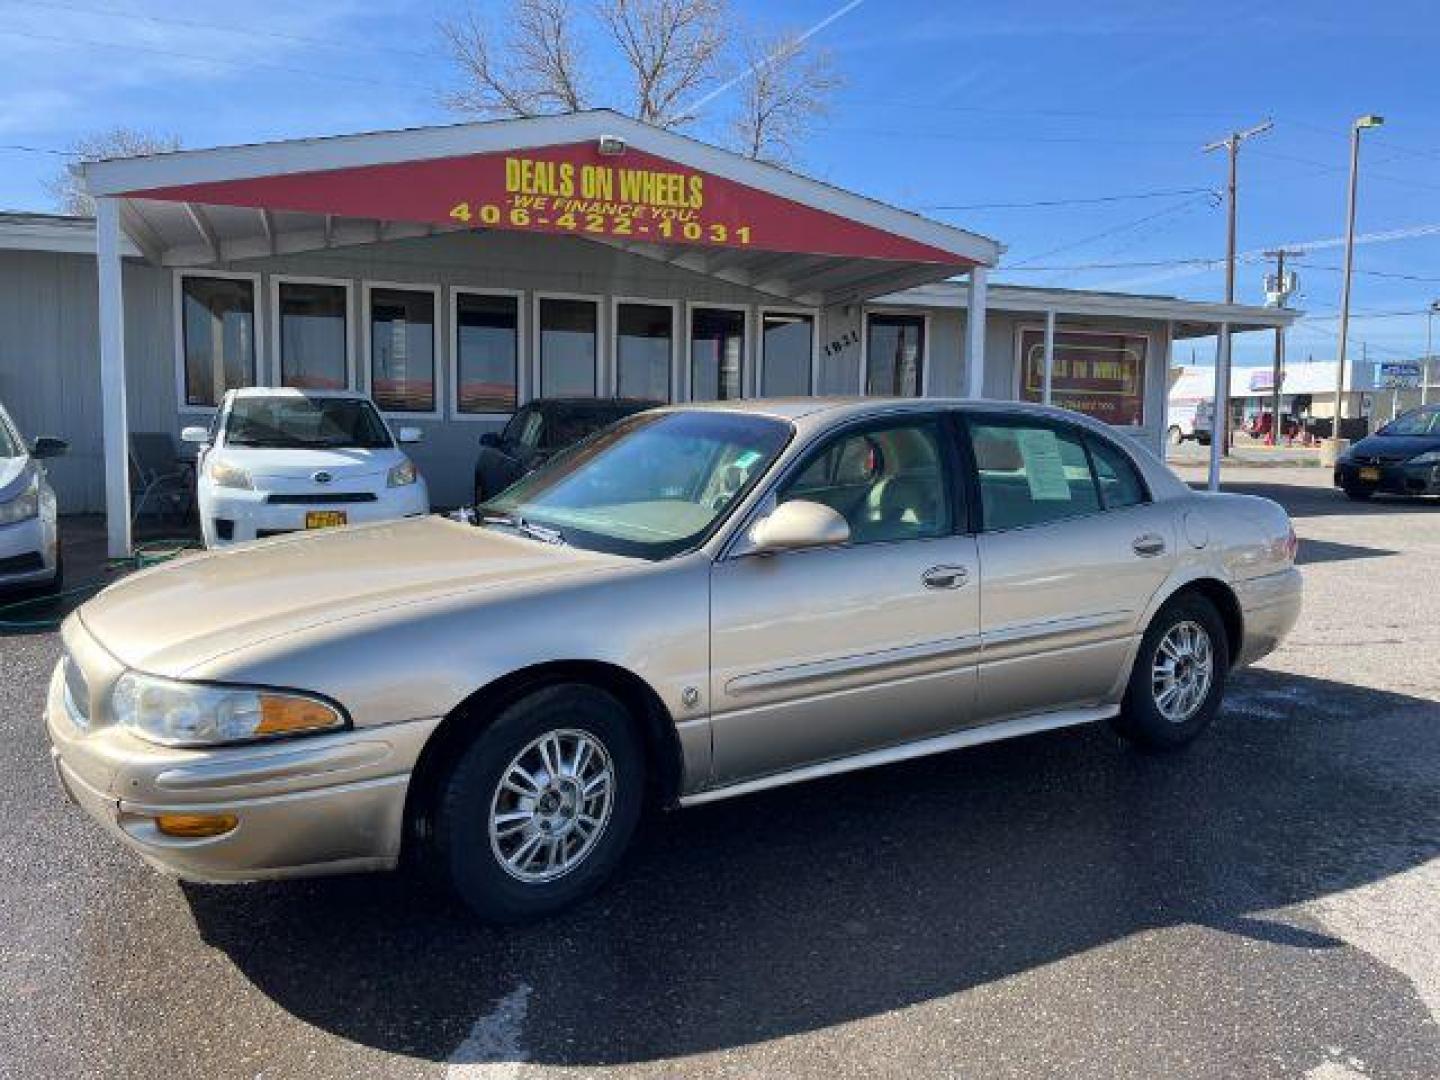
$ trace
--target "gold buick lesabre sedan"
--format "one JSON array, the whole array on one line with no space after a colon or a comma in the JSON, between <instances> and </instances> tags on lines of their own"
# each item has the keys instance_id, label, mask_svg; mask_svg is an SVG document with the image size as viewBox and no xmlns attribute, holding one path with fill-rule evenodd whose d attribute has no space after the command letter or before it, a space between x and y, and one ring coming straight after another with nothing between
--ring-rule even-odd
<instances>
[{"instance_id":1,"label":"gold buick lesabre sedan","mask_svg":"<svg viewBox=\"0 0 1440 1080\"><path fill-rule=\"evenodd\" d=\"M289 536L176 561L117 582L68 618L46 711L62 787L102 826L155 866L192 880L227 881L430 865L483 917L506 921L549 913L595 888L616 865L646 807L691 804L1004 738L1102 720L1143 748L1181 747L1215 717L1230 670L1270 652L1296 620L1301 596L1294 535L1283 509L1261 498L1193 493L1159 461L1104 425L1058 409L980 402L803 399L656 409L612 425L481 507L475 525L436 517Z\"/></svg>"}]
</instances>

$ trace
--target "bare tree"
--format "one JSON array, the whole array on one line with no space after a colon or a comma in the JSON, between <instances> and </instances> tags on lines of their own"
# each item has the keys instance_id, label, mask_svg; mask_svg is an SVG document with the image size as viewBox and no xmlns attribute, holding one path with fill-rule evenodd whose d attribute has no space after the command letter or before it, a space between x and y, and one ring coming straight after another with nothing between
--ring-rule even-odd
<instances>
[{"instance_id":1,"label":"bare tree","mask_svg":"<svg viewBox=\"0 0 1440 1080\"><path fill-rule=\"evenodd\" d=\"M693 114L682 108L683 99L692 98L716 73L725 43L725 7L721 0L606 0L598 6L598 15L617 44L634 79L634 115L640 120L665 128L680 126L694 119Z\"/></svg>"},{"instance_id":2,"label":"bare tree","mask_svg":"<svg viewBox=\"0 0 1440 1080\"><path fill-rule=\"evenodd\" d=\"M772 38L754 37L742 46L743 63L750 74L740 88L740 107L731 124L731 137L738 151L751 158L781 164L792 162L812 123L827 114L829 98L841 83L828 51L807 49L798 36L788 34Z\"/></svg>"},{"instance_id":3,"label":"bare tree","mask_svg":"<svg viewBox=\"0 0 1440 1080\"><path fill-rule=\"evenodd\" d=\"M586 33L572 0L517 0L508 32L496 34L472 12L440 23L440 31L464 84L443 99L456 112L487 117L519 117L581 110L587 102L614 97L628 102L621 111L662 128L679 128L691 123L710 101L735 89L738 107L729 127L732 144L750 157L779 162L792 161L811 123L825 113L828 97L839 84L828 53L811 49L803 35L743 36L725 0L588 0L593 32L615 44L626 78L624 87L607 86L601 94L593 91L581 43L598 35ZM719 79L727 65L733 73L723 83Z\"/></svg>"},{"instance_id":4,"label":"bare tree","mask_svg":"<svg viewBox=\"0 0 1440 1080\"><path fill-rule=\"evenodd\" d=\"M151 133L118 126L111 129L82 136L71 144L71 153L81 161L131 157L179 150L183 142L177 135ZM95 209L93 200L85 190L79 177L67 165L45 182L44 186L60 213L92 217Z\"/></svg>"},{"instance_id":5,"label":"bare tree","mask_svg":"<svg viewBox=\"0 0 1440 1080\"><path fill-rule=\"evenodd\" d=\"M452 58L465 80L465 86L445 97L446 105L459 112L490 116L531 116L547 113L577 111L584 108L582 56L569 0L519 0L514 9L512 31L501 41L498 59L488 30L472 11L461 18L441 21L439 28Z\"/></svg>"}]
</instances>

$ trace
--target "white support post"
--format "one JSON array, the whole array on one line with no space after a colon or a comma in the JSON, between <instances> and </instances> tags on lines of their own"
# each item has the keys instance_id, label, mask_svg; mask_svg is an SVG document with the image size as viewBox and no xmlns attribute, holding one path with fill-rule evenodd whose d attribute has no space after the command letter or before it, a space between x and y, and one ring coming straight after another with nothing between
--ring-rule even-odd
<instances>
[{"instance_id":1,"label":"white support post","mask_svg":"<svg viewBox=\"0 0 1440 1080\"><path fill-rule=\"evenodd\" d=\"M984 394L986 316L988 267L977 265L971 269L969 276L967 307L966 350L967 397L974 399L982 398Z\"/></svg>"},{"instance_id":2,"label":"white support post","mask_svg":"<svg viewBox=\"0 0 1440 1080\"><path fill-rule=\"evenodd\" d=\"M1056 326L1056 313L1054 309L1048 309L1046 313L1046 319L1044 337L1043 378L1042 403L1048 407L1053 403L1054 342Z\"/></svg>"},{"instance_id":3,"label":"white support post","mask_svg":"<svg viewBox=\"0 0 1440 1080\"><path fill-rule=\"evenodd\" d=\"M114 198L96 199L96 221L99 304L98 308L107 535L108 555L113 558L122 558L131 554L131 531L128 463L128 424L126 393L123 276L119 206Z\"/></svg>"},{"instance_id":4,"label":"white support post","mask_svg":"<svg viewBox=\"0 0 1440 1080\"><path fill-rule=\"evenodd\" d=\"M1217 347L1211 429L1210 462L1208 484L1208 491L1218 491L1220 485L1221 463L1229 428L1229 395L1231 347L1230 325L1222 322Z\"/></svg>"}]
</instances>

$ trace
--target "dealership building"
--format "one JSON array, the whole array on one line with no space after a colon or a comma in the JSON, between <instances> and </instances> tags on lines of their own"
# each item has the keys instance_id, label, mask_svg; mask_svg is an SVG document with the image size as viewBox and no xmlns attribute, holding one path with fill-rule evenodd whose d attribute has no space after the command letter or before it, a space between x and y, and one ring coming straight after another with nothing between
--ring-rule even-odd
<instances>
[{"instance_id":1,"label":"dealership building","mask_svg":"<svg viewBox=\"0 0 1440 1080\"><path fill-rule=\"evenodd\" d=\"M106 511L112 553L129 549L129 435L207 423L226 389L254 384L365 390L393 424L421 428L425 441L411 448L439 507L467 501L478 436L501 426L520 404L539 397L613 395L675 401L824 394L959 397L1044 401L1094 414L1157 450L1164 439L1173 343L1184 339L1285 327L1296 312L1162 297L1011 286L989 281L1004 252L1001 243L603 110L557 116L170 153L84 165L84 181L98 203L95 219L0 213L0 398L24 430L67 438L73 450L50 467L65 512Z\"/></svg>"}]
</instances>

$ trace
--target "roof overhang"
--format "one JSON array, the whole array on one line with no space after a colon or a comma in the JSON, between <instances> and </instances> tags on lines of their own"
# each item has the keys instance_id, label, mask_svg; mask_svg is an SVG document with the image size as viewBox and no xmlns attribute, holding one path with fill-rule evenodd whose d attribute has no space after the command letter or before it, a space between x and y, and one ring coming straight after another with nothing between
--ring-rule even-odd
<instances>
[{"instance_id":1,"label":"roof overhang","mask_svg":"<svg viewBox=\"0 0 1440 1080\"><path fill-rule=\"evenodd\" d=\"M1006 285L992 282L987 291L987 308L991 311L1005 311L1043 315L1052 311L1061 317L1133 319L1171 323L1175 340L1216 335L1221 325L1228 324L1233 333L1287 328L1305 313L1293 309L1189 300L1173 297ZM944 282L913 289L902 295L882 297L880 302L907 305L965 308L968 302L967 289L957 282Z\"/></svg>"},{"instance_id":2,"label":"roof overhang","mask_svg":"<svg viewBox=\"0 0 1440 1080\"><path fill-rule=\"evenodd\" d=\"M172 153L88 163L81 170L91 195L120 199L122 228L149 260L163 265L194 266L449 232L502 230L544 237L570 235L788 298L822 302L867 298L996 264L1001 248L995 241L613 113L594 112Z\"/></svg>"}]
</instances>

